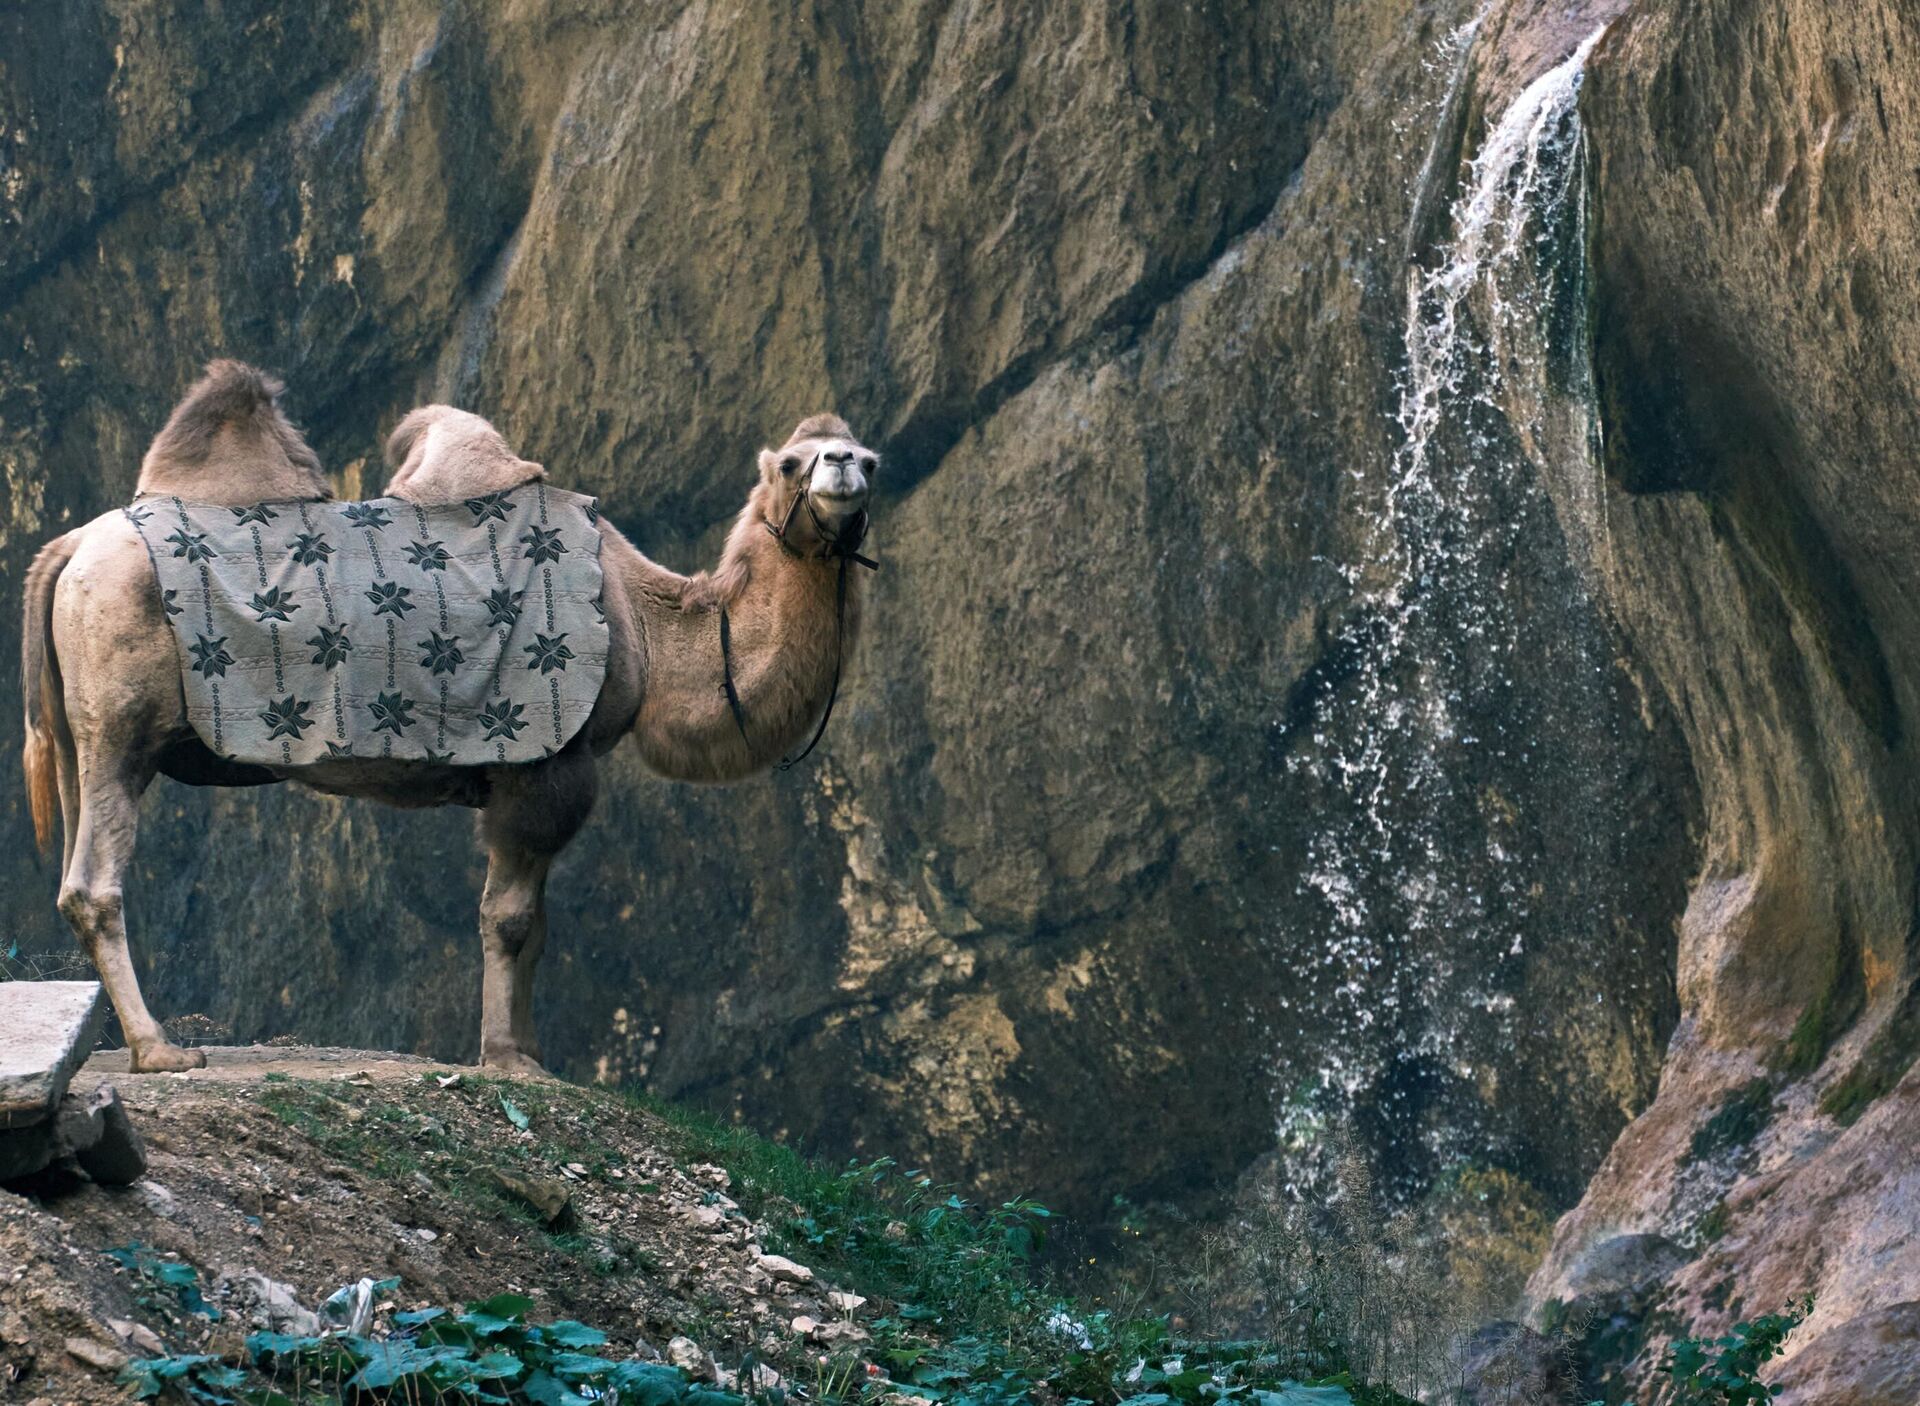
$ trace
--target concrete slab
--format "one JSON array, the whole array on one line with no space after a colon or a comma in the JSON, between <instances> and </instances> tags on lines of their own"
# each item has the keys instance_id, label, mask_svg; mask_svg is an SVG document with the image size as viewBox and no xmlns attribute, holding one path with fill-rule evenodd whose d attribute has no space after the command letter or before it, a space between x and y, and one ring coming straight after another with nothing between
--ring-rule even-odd
<instances>
[{"instance_id":1,"label":"concrete slab","mask_svg":"<svg viewBox=\"0 0 1920 1406\"><path fill-rule=\"evenodd\" d=\"M104 1022L108 1006L100 983L92 981L56 982L0 981L0 1128L24 1127L50 1119L72 1076L88 1056Z\"/></svg>"}]
</instances>

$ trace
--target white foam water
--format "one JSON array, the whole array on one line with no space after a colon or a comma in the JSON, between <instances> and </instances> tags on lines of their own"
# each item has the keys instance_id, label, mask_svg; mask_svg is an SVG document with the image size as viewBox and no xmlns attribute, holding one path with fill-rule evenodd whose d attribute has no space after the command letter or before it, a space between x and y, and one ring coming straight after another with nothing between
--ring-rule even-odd
<instances>
[{"instance_id":1,"label":"white foam water","mask_svg":"<svg viewBox=\"0 0 1920 1406\"><path fill-rule=\"evenodd\" d=\"M1576 560L1591 561L1604 534L1594 444L1598 429L1584 353L1585 172L1578 97L1598 30L1559 64L1524 87L1489 126L1449 208L1446 243L1408 270L1403 327L1405 367L1398 389L1396 450L1361 552L1344 569L1357 598L1343 645L1354 656L1350 674L1311 718L1312 733L1288 763L1341 800L1307 853L1301 887L1324 918L1313 991L1337 1025L1311 1078L1292 1068L1278 1128L1283 1155L1312 1146L1333 1109L1396 1087L1392 1064L1419 1060L1468 1088L1483 1074L1463 1052L1462 1026L1514 1020L1512 992L1477 973L1523 954L1536 876L1484 815L1505 774L1525 775L1534 738L1524 719L1508 730L1499 722L1516 670L1537 669L1538 626L1515 601L1523 534L1555 521ZM1451 125L1484 12L1443 40L1440 60L1452 69L1439 121ZM1574 694L1592 690L1602 717L1608 652L1588 641L1556 660ZM1428 1117L1420 1129L1438 1163L1469 1155L1474 1132ZM1428 152L1413 202L1417 212L1446 145L1438 135ZM1550 323L1556 309L1578 325L1556 337Z\"/></svg>"}]
</instances>

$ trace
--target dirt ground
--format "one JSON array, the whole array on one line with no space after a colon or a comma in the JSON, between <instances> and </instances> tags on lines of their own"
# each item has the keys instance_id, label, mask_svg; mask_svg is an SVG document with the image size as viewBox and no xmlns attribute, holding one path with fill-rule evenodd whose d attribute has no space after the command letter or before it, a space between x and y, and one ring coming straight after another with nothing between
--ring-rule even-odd
<instances>
[{"instance_id":1,"label":"dirt ground","mask_svg":"<svg viewBox=\"0 0 1920 1406\"><path fill-rule=\"evenodd\" d=\"M339 1049L210 1049L211 1067L187 1074L129 1075L124 1052L97 1055L74 1081L76 1090L111 1081L147 1142L149 1174L131 1188L44 1183L25 1195L0 1191L0 1401L80 1406L128 1399L114 1377L124 1359L173 1352L237 1353L246 1334L316 1308L342 1285L397 1276L401 1284L381 1299L383 1313L524 1292L537 1302L530 1319L576 1318L610 1335L609 1353L665 1354L698 1374L737 1367L750 1350L790 1376L817 1359L823 1336L843 1348L864 1338L850 1308L804 1268L761 1256L765 1230L732 1203L721 1168L678 1163L668 1125L614 1093L548 1081L502 1081L450 1066ZM205 1317L158 1266L190 1264L212 1318Z\"/></svg>"}]
</instances>

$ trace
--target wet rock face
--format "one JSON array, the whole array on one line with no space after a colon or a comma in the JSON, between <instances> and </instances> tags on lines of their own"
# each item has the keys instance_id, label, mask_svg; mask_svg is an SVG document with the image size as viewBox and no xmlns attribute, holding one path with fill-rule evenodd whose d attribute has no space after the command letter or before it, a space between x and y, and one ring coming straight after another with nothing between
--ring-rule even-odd
<instances>
[{"instance_id":1,"label":"wet rock face","mask_svg":"<svg viewBox=\"0 0 1920 1406\"><path fill-rule=\"evenodd\" d=\"M1537 1303L1564 1297L1611 1238L1625 1231L1665 1235L1692 1257L1665 1282L1660 1311L1711 1331L1813 1291L1816 1315L1793 1339L1778 1378L1792 1403L1890 1400L1911 1392L1912 1355L1886 1346L1920 1286L1909 1156L1919 1035L1912 955L1920 829L1912 733L1920 659L1920 487L1911 453L1917 329L1911 307L1886 293L1920 237L1912 199L1920 136L1904 98L1916 81L1910 19L1890 9L1773 3L1639 6L1596 50L1586 111L1595 159L1595 358L1604 419L1616 604L1632 650L1662 683L1683 728L1706 823L1676 955L1681 1016L1655 1102L1613 1149L1532 1285Z\"/></svg>"},{"instance_id":2,"label":"wet rock face","mask_svg":"<svg viewBox=\"0 0 1920 1406\"><path fill-rule=\"evenodd\" d=\"M616 757L595 824L557 869L540 1015L547 1052L571 1074L642 1079L837 1150L885 1151L1076 1206L1217 1184L1288 1138L1351 1119L1396 1188L1412 1192L1462 1158L1505 1164L1568 1203L1652 1084L1672 1016L1671 927L1693 859L1679 733L1573 564L1549 499L1523 477L1497 479L1464 516L1420 524L1406 561L1451 562L1414 640L1382 640L1382 601L1420 576L1376 580L1398 443L1409 257L1437 265L1464 152L1511 83L1452 62L1460 22L1384 2L1321 7L1156 6L830 8L806 26L741 5L686 6L638 28L624 11L562 2L497 14L402 3L332 25L255 5L204 22L152 5L17 9L0 64L0 311L8 579L49 533L124 500L143 445L200 359L218 351L273 366L344 494L378 491L378 435L411 403L445 397L488 413L517 446L676 567L705 558L751 481L753 450L804 412L832 405L884 451L871 622L819 765L723 793L661 786ZM284 1032L462 1056L474 1048L479 862L462 816L378 811L291 792L214 794L162 785L150 800L128 904L153 1003L205 1012L243 1038ZM59 945L52 870L28 856L18 796L7 791L6 917L39 943ZM1412 836L1380 859L1371 834Z\"/></svg>"}]
</instances>

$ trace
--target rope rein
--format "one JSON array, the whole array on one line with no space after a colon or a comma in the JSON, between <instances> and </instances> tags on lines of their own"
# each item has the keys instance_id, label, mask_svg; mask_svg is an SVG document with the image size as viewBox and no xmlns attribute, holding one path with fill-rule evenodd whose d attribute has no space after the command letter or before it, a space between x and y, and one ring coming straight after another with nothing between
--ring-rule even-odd
<instances>
[{"instance_id":1,"label":"rope rein","mask_svg":"<svg viewBox=\"0 0 1920 1406\"><path fill-rule=\"evenodd\" d=\"M763 518L763 524L789 556L805 559L806 555L792 546L786 535L800 506L804 502L816 533L825 546L817 559L838 559L835 617L836 621L835 663L827 703L812 738L798 754L775 763L778 771L788 771L812 753L823 738L836 702L844 658L844 635L848 566L853 562L877 572L880 564L859 552L868 527L868 516L864 510L844 532L837 535L826 528L812 502L811 483L820 455L818 450L810 461L800 488L778 527ZM719 637L723 668L723 686L729 709L743 743L751 757L753 748L747 733L745 712L733 675L730 617L724 603L719 610Z\"/></svg>"}]
</instances>

